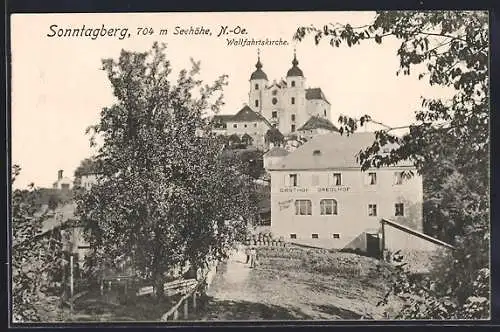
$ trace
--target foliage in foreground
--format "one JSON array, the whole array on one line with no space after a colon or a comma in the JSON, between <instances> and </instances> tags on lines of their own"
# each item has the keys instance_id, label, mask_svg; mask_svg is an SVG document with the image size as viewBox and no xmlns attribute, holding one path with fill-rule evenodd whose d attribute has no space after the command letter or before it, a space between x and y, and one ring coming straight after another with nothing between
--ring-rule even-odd
<instances>
[{"instance_id":1,"label":"foliage in foreground","mask_svg":"<svg viewBox=\"0 0 500 332\"><path fill-rule=\"evenodd\" d=\"M26 190L15 189L12 193L12 248L11 252L12 262L12 287L11 291L12 307L12 322L29 322L46 321L46 317L42 316L44 311L50 310L51 302L50 289L54 287L55 282L54 278L61 266L61 257L62 247L61 242L50 236L40 236L46 214L40 214L40 199L38 190L32 185ZM19 166L13 165L11 182L13 183L20 170Z\"/></svg>"},{"instance_id":2,"label":"foliage in foreground","mask_svg":"<svg viewBox=\"0 0 500 332\"><path fill-rule=\"evenodd\" d=\"M375 143L359 152L359 159L363 170L397 163L402 160L411 160L424 179L424 229L430 234L455 245L457 250L437 264L437 270L431 277L436 291L431 290L429 284L419 279L415 280L404 269L396 273L393 292L406 303L399 317L408 319L417 318L489 318L489 262L489 159L490 139L489 134L488 13L476 11L383 11L377 13L374 22L366 26L354 27L349 24L332 24L321 27L299 27L294 38L301 40L308 34L313 34L315 43L328 38L332 46L339 47L344 44L350 47L371 40L382 45L384 38L396 38L402 41L397 53L400 60L400 73L407 75L414 71L419 72L418 79L427 78L429 83L454 89L454 94L449 100L423 98L422 108L415 113L415 123L402 127L391 127L381 123L367 114L357 120L343 115L339 118L342 133L349 134L369 122L385 127L377 131ZM382 153L384 145L398 143L389 153ZM401 137L393 133L398 129L407 129L408 133Z\"/></svg>"},{"instance_id":3,"label":"foliage in foreground","mask_svg":"<svg viewBox=\"0 0 500 332\"><path fill-rule=\"evenodd\" d=\"M242 173L238 160L233 160L228 164L221 156L224 146L215 138L205 113L208 109L217 112L222 102L222 91L226 77L222 76L212 85L204 85L196 76L199 71L199 63L194 62L191 71L181 70L175 83L170 78L172 69L165 53L166 48L155 43L150 51L142 53L122 51L118 60L109 59L103 60L103 67L112 86L117 103L102 110L99 123L92 127L94 137L100 137L103 143L94 159L99 168L98 183L88 191L82 191L77 198L78 210L82 223L87 229L87 238L94 249L93 264L96 269L106 266L117 266L126 257L131 259L138 275L153 282L157 295L162 296L165 274L174 268L188 264L194 269L205 266L208 261L226 256L234 240L243 233L247 222L253 217L255 212L252 206L253 185L250 177Z\"/></svg>"}]
</instances>

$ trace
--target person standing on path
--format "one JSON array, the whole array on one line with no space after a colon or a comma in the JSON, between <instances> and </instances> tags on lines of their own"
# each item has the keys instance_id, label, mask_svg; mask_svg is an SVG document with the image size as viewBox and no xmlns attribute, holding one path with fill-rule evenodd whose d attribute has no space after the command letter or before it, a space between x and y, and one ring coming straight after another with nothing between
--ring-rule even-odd
<instances>
[{"instance_id":1,"label":"person standing on path","mask_svg":"<svg viewBox=\"0 0 500 332\"><path fill-rule=\"evenodd\" d=\"M255 247L252 247L250 250L250 268L254 268L256 265L256 251Z\"/></svg>"},{"instance_id":2,"label":"person standing on path","mask_svg":"<svg viewBox=\"0 0 500 332\"><path fill-rule=\"evenodd\" d=\"M246 260L245 264L248 264L250 261L250 250L248 246L246 246L245 249Z\"/></svg>"}]
</instances>

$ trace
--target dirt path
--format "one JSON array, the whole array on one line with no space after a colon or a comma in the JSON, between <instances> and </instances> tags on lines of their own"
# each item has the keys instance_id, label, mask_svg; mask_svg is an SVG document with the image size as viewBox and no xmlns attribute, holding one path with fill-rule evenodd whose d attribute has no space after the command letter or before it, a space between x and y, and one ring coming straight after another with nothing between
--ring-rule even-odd
<instances>
[{"instance_id":1,"label":"dirt path","mask_svg":"<svg viewBox=\"0 0 500 332\"><path fill-rule=\"evenodd\" d=\"M271 267L259 266L253 270L245 263L246 257L242 250L233 254L226 263L220 265L219 270L208 291L208 302L204 313L200 314L199 320L222 320L226 321L261 320L352 320L362 319L372 306L368 303L364 287L354 287L349 280L328 276L328 277L304 272L282 271L276 270Z\"/></svg>"}]
</instances>

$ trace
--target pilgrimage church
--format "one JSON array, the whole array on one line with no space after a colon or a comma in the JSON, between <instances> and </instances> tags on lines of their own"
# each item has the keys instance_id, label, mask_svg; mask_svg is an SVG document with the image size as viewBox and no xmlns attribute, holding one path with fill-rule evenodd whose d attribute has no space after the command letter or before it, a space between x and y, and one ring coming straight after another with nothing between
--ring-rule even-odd
<instances>
[{"instance_id":1,"label":"pilgrimage church","mask_svg":"<svg viewBox=\"0 0 500 332\"><path fill-rule=\"evenodd\" d=\"M251 73L249 83L248 103L238 112L234 115L220 115L213 118L220 123L219 133L230 136L234 134L241 136L246 134L252 137L256 146L261 146L266 132L271 128L277 128L284 136L310 134L320 127L328 132L337 130L330 120L331 105L320 88L306 88L306 78L299 66L299 62L294 51L290 67L286 73L286 79L269 81L259 54L255 66L255 70ZM317 123L319 127L311 126L312 123Z\"/></svg>"}]
</instances>

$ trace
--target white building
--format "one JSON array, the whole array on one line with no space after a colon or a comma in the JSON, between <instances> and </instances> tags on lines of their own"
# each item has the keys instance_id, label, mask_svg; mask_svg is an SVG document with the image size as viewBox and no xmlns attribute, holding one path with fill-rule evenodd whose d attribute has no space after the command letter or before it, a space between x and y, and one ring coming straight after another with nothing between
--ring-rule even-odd
<instances>
[{"instance_id":1,"label":"white building","mask_svg":"<svg viewBox=\"0 0 500 332\"><path fill-rule=\"evenodd\" d=\"M263 159L263 163L264 167L266 170L271 168L278 163L286 156L290 153L284 148L277 146L274 147L272 147L269 151L264 154Z\"/></svg>"},{"instance_id":2,"label":"white building","mask_svg":"<svg viewBox=\"0 0 500 332\"><path fill-rule=\"evenodd\" d=\"M56 189L68 190L71 189L72 185L72 180L68 177L64 177L63 174L63 170L59 170L58 173L57 181L53 183L53 188Z\"/></svg>"},{"instance_id":3,"label":"white building","mask_svg":"<svg viewBox=\"0 0 500 332\"><path fill-rule=\"evenodd\" d=\"M397 166L374 169L362 172L356 157L359 151L371 145L376 137L373 133L356 133L349 136L344 136L337 133L331 133L316 136L270 168L271 178L271 227L272 233L294 242L328 248L353 248L366 249L366 234L379 232L381 218L389 218L418 231L422 231L422 178L415 173L413 177L406 178L408 171L413 171L414 167L408 163L402 163Z\"/></svg>"},{"instance_id":4,"label":"white building","mask_svg":"<svg viewBox=\"0 0 500 332\"><path fill-rule=\"evenodd\" d=\"M266 122L274 127L278 128L283 135L296 134L297 130L309 121L313 117L318 117L329 122L331 105L320 88L306 88L306 79L302 71L298 66L298 61L295 54L291 65L293 66L287 71L286 79L269 81L259 57L255 66L256 70L250 76L250 87L248 95L248 108L260 115ZM236 120L227 115L218 115L213 118L217 124L213 130L218 134L223 134L230 135L235 133L239 135L242 128L237 124L234 128ZM265 135L268 129L263 127L264 132L252 131L256 135ZM237 119L239 113L233 116Z\"/></svg>"},{"instance_id":5,"label":"white building","mask_svg":"<svg viewBox=\"0 0 500 332\"><path fill-rule=\"evenodd\" d=\"M82 174L80 180L80 186L85 189L90 190L92 186L96 184L97 182L97 174L89 173L87 174Z\"/></svg>"}]
</instances>

